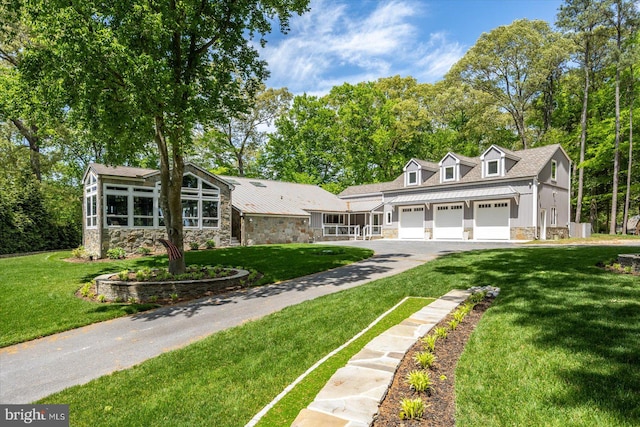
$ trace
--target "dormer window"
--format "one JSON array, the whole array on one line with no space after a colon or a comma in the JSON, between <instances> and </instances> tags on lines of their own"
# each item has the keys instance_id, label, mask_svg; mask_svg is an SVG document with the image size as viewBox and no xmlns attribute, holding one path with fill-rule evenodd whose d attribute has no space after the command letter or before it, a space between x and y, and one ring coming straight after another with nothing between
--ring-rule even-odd
<instances>
[{"instance_id":1,"label":"dormer window","mask_svg":"<svg viewBox=\"0 0 640 427\"><path fill-rule=\"evenodd\" d=\"M455 180L455 166L448 166L444 168L444 181L448 181Z\"/></svg>"},{"instance_id":2,"label":"dormer window","mask_svg":"<svg viewBox=\"0 0 640 427\"><path fill-rule=\"evenodd\" d=\"M409 171L407 177L407 185L417 185L418 181L417 176L417 171Z\"/></svg>"},{"instance_id":3,"label":"dormer window","mask_svg":"<svg viewBox=\"0 0 640 427\"><path fill-rule=\"evenodd\" d=\"M499 160L491 160L486 162L486 171L485 176L489 177L494 176L498 176L499 174Z\"/></svg>"}]
</instances>

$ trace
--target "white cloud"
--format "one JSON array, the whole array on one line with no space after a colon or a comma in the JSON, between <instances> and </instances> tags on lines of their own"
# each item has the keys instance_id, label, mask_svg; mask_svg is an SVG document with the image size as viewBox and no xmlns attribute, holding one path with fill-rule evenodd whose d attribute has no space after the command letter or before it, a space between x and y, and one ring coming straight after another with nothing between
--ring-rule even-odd
<instances>
[{"instance_id":1,"label":"white cloud","mask_svg":"<svg viewBox=\"0 0 640 427\"><path fill-rule=\"evenodd\" d=\"M268 61L271 75L268 85L275 87L287 86L293 93L325 94L334 86L345 82L354 83L373 80L397 74L410 75L421 81L434 81L440 78L462 54L463 49L458 43L449 43L443 33L422 34L423 29L416 24L425 10L412 0L362 3L375 8L359 12L355 12L354 4L335 0L312 0L311 11L300 17L292 19L290 33L279 40L269 42L262 52L262 57Z\"/></svg>"}]
</instances>

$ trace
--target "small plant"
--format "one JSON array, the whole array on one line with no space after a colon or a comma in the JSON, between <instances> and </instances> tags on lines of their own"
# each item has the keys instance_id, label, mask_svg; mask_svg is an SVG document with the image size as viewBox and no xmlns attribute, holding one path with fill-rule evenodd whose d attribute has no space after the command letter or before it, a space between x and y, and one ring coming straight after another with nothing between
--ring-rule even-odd
<instances>
[{"instance_id":1,"label":"small plant","mask_svg":"<svg viewBox=\"0 0 640 427\"><path fill-rule=\"evenodd\" d=\"M151 253L151 249L147 247L140 247L137 249L137 253L143 255L148 255Z\"/></svg>"},{"instance_id":2,"label":"small plant","mask_svg":"<svg viewBox=\"0 0 640 427\"><path fill-rule=\"evenodd\" d=\"M634 271L633 270L631 266L625 266L623 269L624 273L629 274L630 274Z\"/></svg>"},{"instance_id":3,"label":"small plant","mask_svg":"<svg viewBox=\"0 0 640 427\"><path fill-rule=\"evenodd\" d=\"M214 240L209 239L209 240L206 241L205 244L206 249L214 249L216 246L216 244Z\"/></svg>"},{"instance_id":4,"label":"small plant","mask_svg":"<svg viewBox=\"0 0 640 427\"><path fill-rule=\"evenodd\" d=\"M462 310L458 310L453 313L453 317L459 324L465 318L468 313L467 313Z\"/></svg>"},{"instance_id":5,"label":"small plant","mask_svg":"<svg viewBox=\"0 0 640 427\"><path fill-rule=\"evenodd\" d=\"M431 389L432 383L429 373L421 370L415 370L408 373L406 377L406 381L411 388L418 392L428 391Z\"/></svg>"},{"instance_id":6,"label":"small plant","mask_svg":"<svg viewBox=\"0 0 640 427\"><path fill-rule=\"evenodd\" d=\"M118 279L122 281L124 281L128 280L129 276L129 270L123 270L118 273L117 274Z\"/></svg>"},{"instance_id":7,"label":"small plant","mask_svg":"<svg viewBox=\"0 0 640 427\"><path fill-rule=\"evenodd\" d=\"M401 410L399 414L400 419L414 419L422 417L425 407L425 405L421 398L413 399L403 398L401 402Z\"/></svg>"},{"instance_id":8,"label":"small plant","mask_svg":"<svg viewBox=\"0 0 640 427\"><path fill-rule=\"evenodd\" d=\"M434 329L434 333L438 338L439 339L446 339L448 334L448 331L446 327L437 327Z\"/></svg>"},{"instance_id":9,"label":"small plant","mask_svg":"<svg viewBox=\"0 0 640 427\"><path fill-rule=\"evenodd\" d=\"M106 254L109 259L122 259L126 257L126 253L124 249L122 248L112 248L108 250Z\"/></svg>"},{"instance_id":10,"label":"small plant","mask_svg":"<svg viewBox=\"0 0 640 427\"><path fill-rule=\"evenodd\" d=\"M199 244L198 242L190 242L189 245L192 251L193 250L198 250L200 245Z\"/></svg>"},{"instance_id":11,"label":"small plant","mask_svg":"<svg viewBox=\"0 0 640 427\"><path fill-rule=\"evenodd\" d=\"M438 338L436 335L432 334L428 335L421 340L425 347L428 351L433 352L435 349L435 345Z\"/></svg>"},{"instance_id":12,"label":"small plant","mask_svg":"<svg viewBox=\"0 0 640 427\"><path fill-rule=\"evenodd\" d=\"M414 361L424 369L429 368L432 366L436 359L436 357L433 353L429 351L424 351L426 352L418 352L414 357Z\"/></svg>"},{"instance_id":13,"label":"small plant","mask_svg":"<svg viewBox=\"0 0 640 427\"><path fill-rule=\"evenodd\" d=\"M81 245L71 251L72 256L75 258L81 259L86 257L87 255L84 246Z\"/></svg>"},{"instance_id":14,"label":"small plant","mask_svg":"<svg viewBox=\"0 0 640 427\"><path fill-rule=\"evenodd\" d=\"M447 375L441 374L439 378L441 382L442 381L446 381L447 377L445 376Z\"/></svg>"},{"instance_id":15,"label":"small plant","mask_svg":"<svg viewBox=\"0 0 640 427\"><path fill-rule=\"evenodd\" d=\"M481 291L483 292L478 292L473 294L468 298L468 302L475 304L479 303L480 302L486 298L487 292L485 291Z\"/></svg>"},{"instance_id":16,"label":"small plant","mask_svg":"<svg viewBox=\"0 0 640 427\"><path fill-rule=\"evenodd\" d=\"M178 294L176 293L172 293L170 296L171 300L174 302L178 300Z\"/></svg>"},{"instance_id":17,"label":"small plant","mask_svg":"<svg viewBox=\"0 0 640 427\"><path fill-rule=\"evenodd\" d=\"M144 267L136 272L136 280L139 281L146 281L150 279L152 275L152 270L148 267Z\"/></svg>"},{"instance_id":18,"label":"small plant","mask_svg":"<svg viewBox=\"0 0 640 427\"><path fill-rule=\"evenodd\" d=\"M158 296L156 295L154 295L149 298L149 302L154 303L156 303L158 300Z\"/></svg>"},{"instance_id":19,"label":"small plant","mask_svg":"<svg viewBox=\"0 0 640 427\"><path fill-rule=\"evenodd\" d=\"M136 298L132 296L131 295L128 299L128 303L131 304L135 304L136 302Z\"/></svg>"},{"instance_id":20,"label":"small plant","mask_svg":"<svg viewBox=\"0 0 640 427\"><path fill-rule=\"evenodd\" d=\"M87 282L80 290L80 294L84 297L88 297L91 292L92 283L91 282Z\"/></svg>"},{"instance_id":21,"label":"small plant","mask_svg":"<svg viewBox=\"0 0 640 427\"><path fill-rule=\"evenodd\" d=\"M97 300L102 303L104 303L106 300L106 296L102 294L100 294L99 296L98 294Z\"/></svg>"},{"instance_id":22,"label":"small plant","mask_svg":"<svg viewBox=\"0 0 640 427\"><path fill-rule=\"evenodd\" d=\"M456 320L457 319L453 319L447 323L449 327L452 331L457 329L457 328L459 325L460 321Z\"/></svg>"},{"instance_id":23,"label":"small plant","mask_svg":"<svg viewBox=\"0 0 640 427\"><path fill-rule=\"evenodd\" d=\"M156 272L156 280L162 281L163 280L169 280L173 278L173 275L166 269L162 269Z\"/></svg>"}]
</instances>

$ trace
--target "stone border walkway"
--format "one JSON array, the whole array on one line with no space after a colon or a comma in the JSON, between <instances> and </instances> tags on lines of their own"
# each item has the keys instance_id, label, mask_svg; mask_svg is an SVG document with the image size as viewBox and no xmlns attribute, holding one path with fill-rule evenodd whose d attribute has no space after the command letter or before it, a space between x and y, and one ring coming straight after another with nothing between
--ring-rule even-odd
<instances>
[{"instance_id":1,"label":"stone border walkway","mask_svg":"<svg viewBox=\"0 0 640 427\"><path fill-rule=\"evenodd\" d=\"M392 327L371 341L358 353L352 357L346 365L335 373L309 406L301 411L293 423L292 427L367 427L371 424L381 402L386 394L401 361L405 354L419 338L427 334L431 329L471 295L471 291L452 290L437 300L426 306L399 324Z\"/></svg>"}]
</instances>

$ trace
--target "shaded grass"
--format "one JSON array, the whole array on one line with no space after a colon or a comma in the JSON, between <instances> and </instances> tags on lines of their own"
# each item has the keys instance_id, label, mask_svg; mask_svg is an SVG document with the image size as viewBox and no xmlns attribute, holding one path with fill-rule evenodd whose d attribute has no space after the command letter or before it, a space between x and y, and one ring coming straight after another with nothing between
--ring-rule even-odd
<instances>
[{"instance_id":1,"label":"shaded grass","mask_svg":"<svg viewBox=\"0 0 640 427\"><path fill-rule=\"evenodd\" d=\"M556 245L579 244L619 244L623 245L627 242L640 242L640 236L625 234L618 234L614 235L599 233L593 233L589 238L573 238L554 240L533 240L526 243L538 245L543 244Z\"/></svg>"},{"instance_id":2,"label":"shaded grass","mask_svg":"<svg viewBox=\"0 0 640 427\"><path fill-rule=\"evenodd\" d=\"M466 288L472 285L495 285L503 290L481 321L461 359L456 375L457 421L459 425L631 426L640 424L640 350L640 288L637 277L608 273L594 266L599 262L638 248L586 247L567 248L550 247L451 254L398 275L290 307L261 319L216 334L183 349L164 354L131 369L110 375L45 398L41 402L71 404L71 425L243 426L281 391L320 358L349 339L405 296L437 297L454 288ZM306 391L305 399L312 395L317 382Z\"/></svg>"},{"instance_id":3,"label":"shaded grass","mask_svg":"<svg viewBox=\"0 0 640 427\"><path fill-rule=\"evenodd\" d=\"M0 341L0 347L17 343L101 321L139 312L154 307L148 304L102 304L78 299L73 294L85 283L98 275L128 269L135 270L145 267L167 267L167 256L144 257L110 262L69 263L62 259L70 257L70 252L57 252L0 259L0 321L3 326ZM371 251L358 248L340 248L316 245L270 245L186 252L186 264L228 265L252 268L264 274L259 284L271 283L322 271L344 265L371 256Z\"/></svg>"}]
</instances>

